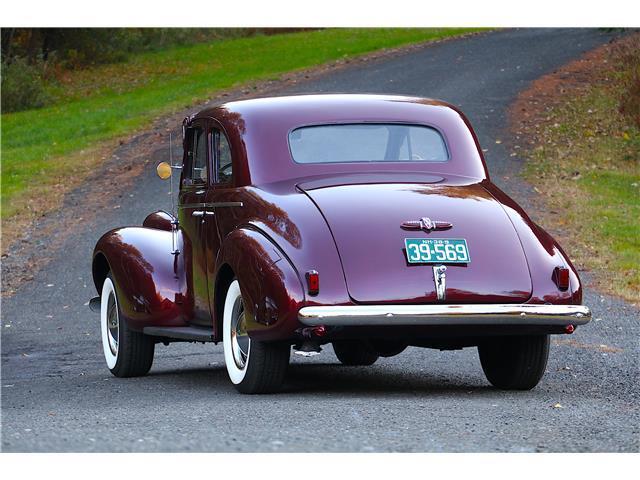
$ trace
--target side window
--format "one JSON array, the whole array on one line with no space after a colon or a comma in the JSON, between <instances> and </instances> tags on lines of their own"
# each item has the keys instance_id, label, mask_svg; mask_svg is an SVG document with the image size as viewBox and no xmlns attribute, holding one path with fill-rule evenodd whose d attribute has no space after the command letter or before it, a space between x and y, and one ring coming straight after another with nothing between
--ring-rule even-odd
<instances>
[{"instance_id":1,"label":"side window","mask_svg":"<svg viewBox=\"0 0 640 480\"><path fill-rule=\"evenodd\" d=\"M221 131L216 131L214 136L217 147L216 152L217 178L217 183L225 184L232 182L232 159L230 147L226 136Z\"/></svg>"},{"instance_id":2,"label":"side window","mask_svg":"<svg viewBox=\"0 0 640 480\"><path fill-rule=\"evenodd\" d=\"M206 142L206 136L203 129L197 127L195 128L189 128L186 133L186 140L185 144L187 148L185 161L183 167L182 178L184 183L188 185L195 184L206 183L207 177Z\"/></svg>"},{"instance_id":3,"label":"side window","mask_svg":"<svg viewBox=\"0 0 640 480\"><path fill-rule=\"evenodd\" d=\"M203 129L198 128L194 130L192 152L193 152L192 171L191 177L194 183L206 183L207 177L206 135Z\"/></svg>"}]
</instances>

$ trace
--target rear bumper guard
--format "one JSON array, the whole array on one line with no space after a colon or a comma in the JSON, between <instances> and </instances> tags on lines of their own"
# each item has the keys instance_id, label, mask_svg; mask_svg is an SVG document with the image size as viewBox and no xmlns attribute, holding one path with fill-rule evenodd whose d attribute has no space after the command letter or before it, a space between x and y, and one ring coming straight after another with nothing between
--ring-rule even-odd
<instances>
[{"instance_id":1,"label":"rear bumper guard","mask_svg":"<svg viewBox=\"0 0 640 480\"><path fill-rule=\"evenodd\" d=\"M591 312L588 307L580 305L495 304L454 304L450 305L394 305L312 306L304 307L299 310L298 317L302 324L310 326L324 325L329 326L382 326L405 325L511 325L576 326L588 323L591 318Z\"/></svg>"}]
</instances>

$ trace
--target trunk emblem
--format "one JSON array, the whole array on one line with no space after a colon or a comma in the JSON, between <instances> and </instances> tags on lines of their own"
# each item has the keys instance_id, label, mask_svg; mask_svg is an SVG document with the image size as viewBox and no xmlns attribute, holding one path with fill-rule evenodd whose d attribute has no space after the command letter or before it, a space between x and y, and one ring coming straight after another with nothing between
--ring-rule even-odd
<instances>
[{"instance_id":1,"label":"trunk emblem","mask_svg":"<svg viewBox=\"0 0 640 480\"><path fill-rule=\"evenodd\" d=\"M453 225L452 223L444 221L438 221L432 220L427 217L423 217L419 220L415 221L406 221L401 224L401 228L409 230L423 230L427 233L433 230L442 230L451 228Z\"/></svg>"}]
</instances>

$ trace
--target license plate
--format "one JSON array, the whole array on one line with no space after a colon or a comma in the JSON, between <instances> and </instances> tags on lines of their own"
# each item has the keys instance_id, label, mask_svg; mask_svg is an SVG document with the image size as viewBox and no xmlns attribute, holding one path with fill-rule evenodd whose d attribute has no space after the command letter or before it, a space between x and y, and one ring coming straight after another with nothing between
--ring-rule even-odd
<instances>
[{"instance_id":1,"label":"license plate","mask_svg":"<svg viewBox=\"0 0 640 480\"><path fill-rule=\"evenodd\" d=\"M470 258L467 244L465 239L427 239L405 238L405 242L407 261L412 264L417 263L470 263Z\"/></svg>"}]
</instances>

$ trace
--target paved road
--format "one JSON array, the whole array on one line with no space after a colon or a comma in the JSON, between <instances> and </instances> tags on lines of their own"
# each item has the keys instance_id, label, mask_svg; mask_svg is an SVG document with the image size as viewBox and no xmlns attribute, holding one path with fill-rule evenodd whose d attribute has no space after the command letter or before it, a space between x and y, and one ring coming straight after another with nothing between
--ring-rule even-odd
<instances>
[{"instance_id":1,"label":"paved road","mask_svg":"<svg viewBox=\"0 0 640 480\"><path fill-rule=\"evenodd\" d=\"M151 163L132 188L115 201L121 208L110 209L70 235L53 261L2 306L2 448L6 451L565 451L635 451L639 449L638 393L638 310L622 302L587 290L585 302L593 308L595 321L570 337L557 337L543 382L532 392L512 393L492 390L483 376L475 349L442 352L412 348L398 356L361 368L339 366L330 346L315 360L293 360L285 393L268 396L240 396L226 379L221 346L183 345L159 346L150 376L138 379L116 379L109 374L102 359L98 319L83 305L94 293L90 278L90 253L99 234L116 225L139 224L147 213L166 203L165 186L155 179ZM526 201L527 188L513 180L520 164L495 139L505 139L505 108L529 82L611 38L609 34L593 30L513 30L447 42L395 58L343 70L288 89L297 92L336 91L402 93L441 98L462 106L478 130L494 179L519 200Z\"/></svg>"}]
</instances>

